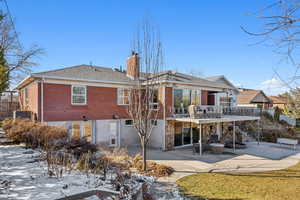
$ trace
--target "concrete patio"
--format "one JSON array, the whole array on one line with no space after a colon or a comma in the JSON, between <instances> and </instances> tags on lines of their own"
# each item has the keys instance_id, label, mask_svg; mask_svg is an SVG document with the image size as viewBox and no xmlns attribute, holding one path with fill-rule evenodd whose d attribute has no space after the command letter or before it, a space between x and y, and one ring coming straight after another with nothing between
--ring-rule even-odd
<instances>
[{"instance_id":1,"label":"concrete patio","mask_svg":"<svg viewBox=\"0 0 300 200\"><path fill-rule=\"evenodd\" d=\"M297 146L297 150L294 152L290 146L280 146L279 144L262 142L259 144L256 142L247 142L247 149L237 149L234 153L232 149L226 148L224 154L217 154L205 153L201 156L198 154L193 155L191 147L178 149L173 151L163 152L161 150L149 149L148 152L148 159L164 165L172 166L175 170L175 173L169 177L159 179L160 181L167 182L174 182L178 179L187 175L200 172L225 172L229 173L252 172L258 172L283 169L291 166L300 161L300 145ZM135 147L130 147L128 151L132 154L139 152L139 148Z\"/></svg>"}]
</instances>

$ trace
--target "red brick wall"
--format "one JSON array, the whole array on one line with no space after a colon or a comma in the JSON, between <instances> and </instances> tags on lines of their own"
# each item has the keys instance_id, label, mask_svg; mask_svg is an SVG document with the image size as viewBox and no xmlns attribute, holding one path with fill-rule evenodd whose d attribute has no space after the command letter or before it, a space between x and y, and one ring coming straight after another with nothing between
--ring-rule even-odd
<instances>
[{"instance_id":1,"label":"red brick wall","mask_svg":"<svg viewBox=\"0 0 300 200\"><path fill-rule=\"evenodd\" d=\"M127 111L126 112L127 106L121 106L117 105L117 88L87 86L87 105L81 105L79 106L71 104L71 85L56 84L44 83L44 121L61 121L82 120L82 116L86 116L87 120L108 119L112 119L112 115L115 114L119 115L122 118L128 118Z\"/></svg>"},{"instance_id":2,"label":"red brick wall","mask_svg":"<svg viewBox=\"0 0 300 200\"><path fill-rule=\"evenodd\" d=\"M208 105L208 91L202 90L201 93L201 105Z\"/></svg>"},{"instance_id":3,"label":"red brick wall","mask_svg":"<svg viewBox=\"0 0 300 200\"><path fill-rule=\"evenodd\" d=\"M166 108L165 106L166 112L166 117L172 117L173 111L172 112L173 108L173 88L171 87L167 87L165 88Z\"/></svg>"}]
</instances>

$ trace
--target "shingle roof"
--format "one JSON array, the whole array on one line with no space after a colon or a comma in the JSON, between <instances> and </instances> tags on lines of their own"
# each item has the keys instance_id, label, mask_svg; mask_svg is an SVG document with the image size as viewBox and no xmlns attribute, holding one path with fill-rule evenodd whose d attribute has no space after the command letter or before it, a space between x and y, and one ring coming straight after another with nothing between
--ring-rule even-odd
<instances>
[{"instance_id":1,"label":"shingle roof","mask_svg":"<svg viewBox=\"0 0 300 200\"><path fill-rule=\"evenodd\" d=\"M202 78L178 72L172 71L167 71L160 73L160 80L169 81L173 81L180 82L183 84L192 83L196 85L206 86L207 87L213 87L227 89L235 89L235 87L233 87L227 84L221 83L223 82L209 80L205 78Z\"/></svg>"},{"instance_id":2,"label":"shingle roof","mask_svg":"<svg viewBox=\"0 0 300 200\"><path fill-rule=\"evenodd\" d=\"M227 86L232 88L237 91L239 90L223 75L218 75L220 76L214 76L205 78L208 80L220 83L227 85Z\"/></svg>"},{"instance_id":3,"label":"shingle roof","mask_svg":"<svg viewBox=\"0 0 300 200\"><path fill-rule=\"evenodd\" d=\"M90 80L107 81L123 82L126 83L130 82L132 80L128 77L127 77L125 72L122 72L118 70L114 70L111 68L87 65L77 65L79 66L74 66L60 69L43 72L31 74L34 76L34 75L43 76L50 76L63 78L74 79Z\"/></svg>"},{"instance_id":4,"label":"shingle roof","mask_svg":"<svg viewBox=\"0 0 300 200\"><path fill-rule=\"evenodd\" d=\"M268 96L269 99L275 104L286 104L287 102L287 98L286 97L274 96Z\"/></svg>"},{"instance_id":5,"label":"shingle roof","mask_svg":"<svg viewBox=\"0 0 300 200\"><path fill-rule=\"evenodd\" d=\"M35 73L31 75L40 77L43 76L64 78L69 79L85 80L96 81L107 81L114 82L129 83L133 81L127 76L125 71L114 70L111 68L95 66L87 65L79 65L55 70L43 72ZM181 73L173 71L166 71L159 73L159 80L164 81L170 81L179 82L183 84L192 84L200 86L208 87L212 87L226 89L235 89L235 87L229 84L216 80L210 80ZM146 74L141 73L142 76Z\"/></svg>"},{"instance_id":6,"label":"shingle roof","mask_svg":"<svg viewBox=\"0 0 300 200\"><path fill-rule=\"evenodd\" d=\"M264 91L258 90L245 90L241 92L240 93L237 97L237 104L243 104L260 103L269 103L270 101L263 92ZM261 95L261 97L258 96Z\"/></svg>"}]
</instances>

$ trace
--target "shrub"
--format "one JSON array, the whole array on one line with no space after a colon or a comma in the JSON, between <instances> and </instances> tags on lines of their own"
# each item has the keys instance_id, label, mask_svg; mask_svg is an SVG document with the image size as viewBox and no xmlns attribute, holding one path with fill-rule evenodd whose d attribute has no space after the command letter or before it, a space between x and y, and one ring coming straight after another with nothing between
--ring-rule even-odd
<instances>
[{"instance_id":1,"label":"shrub","mask_svg":"<svg viewBox=\"0 0 300 200\"><path fill-rule=\"evenodd\" d=\"M172 174L175 170L172 167L156 163L157 162L152 162L148 161L147 164L147 171L144 172L143 169L143 163L142 161L138 161L134 166L139 172L150 176L160 177L164 176L168 176Z\"/></svg>"},{"instance_id":2,"label":"shrub","mask_svg":"<svg viewBox=\"0 0 300 200\"><path fill-rule=\"evenodd\" d=\"M28 146L34 148L38 147L47 148L51 146L52 149L54 144L56 140L64 138L67 138L67 130L61 127L49 126L27 119L17 119L13 120L11 119L7 119L9 120L4 120L3 124L3 128L5 131L7 136L12 139L16 142L18 143L23 142Z\"/></svg>"},{"instance_id":3,"label":"shrub","mask_svg":"<svg viewBox=\"0 0 300 200\"><path fill-rule=\"evenodd\" d=\"M102 148L101 151L102 152L103 152L106 158L107 159L109 160L111 167L119 168L124 170L128 170L132 165L132 158L127 154L127 150L124 148L115 148L111 150L109 149Z\"/></svg>"},{"instance_id":4,"label":"shrub","mask_svg":"<svg viewBox=\"0 0 300 200\"><path fill-rule=\"evenodd\" d=\"M74 155L76 159L78 159L83 155L89 152L93 153L97 151L97 146L94 144L92 144L84 139L76 138L71 138L71 140L64 143L66 141L63 141L56 146L62 147L66 149L68 153L70 153Z\"/></svg>"},{"instance_id":5,"label":"shrub","mask_svg":"<svg viewBox=\"0 0 300 200\"><path fill-rule=\"evenodd\" d=\"M296 137L296 133L291 129L264 129L262 134L263 140L263 141L276 143L277 142L277 138L283 137L284 138L288 138L295 139Z\"/></svg>"}]
</instances>

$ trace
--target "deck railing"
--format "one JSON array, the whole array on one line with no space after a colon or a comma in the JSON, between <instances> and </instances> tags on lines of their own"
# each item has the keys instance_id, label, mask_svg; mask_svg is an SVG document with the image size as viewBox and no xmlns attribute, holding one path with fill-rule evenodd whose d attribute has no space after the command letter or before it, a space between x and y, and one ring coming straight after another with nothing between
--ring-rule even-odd
<instances>
[{"instance_id":1,"label":"deck railing","mask_svg":"<svg viewBox=\"0 0 300 200\"><path fill-rule=\"evenodd\" d=\"M193 105L188 107L188 112L182 113L178 113L178 112L174 114L176 118L185 117L189 117L197 119L216 118L221 118L225 116L225 115L246 116L260 116L262 111L260 108L248 107L243 107L213 106L195 106Z\"/></svg>"}]
</instances>

